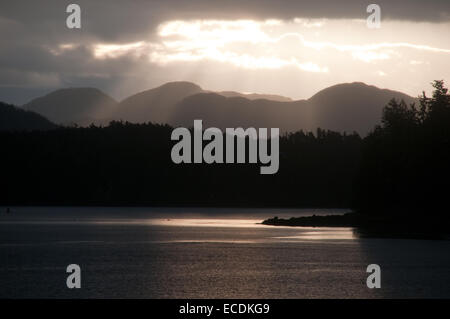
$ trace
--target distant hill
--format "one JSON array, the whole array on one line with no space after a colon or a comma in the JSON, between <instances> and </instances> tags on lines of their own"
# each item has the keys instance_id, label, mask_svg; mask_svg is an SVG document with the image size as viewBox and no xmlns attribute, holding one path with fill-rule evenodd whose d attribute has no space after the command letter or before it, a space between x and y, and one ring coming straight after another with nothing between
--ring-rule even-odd
<instances>
[{"instance_id":1,"label":"distant hill","mask_svg":"<svg viewBox=\"0 0 450 319\"><path fill-rule=\"evenodd\" d=\"M409 104L415 102L417 99L400 92L386 89L382 89L360 82L355 82L351 83L339 84L324 89L317 93L308 100L309 107L311 111L311 120L314 125L318 125L323 128L340 131L356 131L360 133L366 133L376 125L380 123L383 107L393 98L400 100L402 99Z\"/></svg>"},{"instance_id":2,"label":"distant hill","mask_svg":"<svg viewBox=\"0 0 450 319\"><path fill-rule=\"evenodd\" d=\"M177 104L187 97L202 93L214 93L226 97L241 97L252 100L262 99L276 101L292 101L289 98L277 95L256 94L256 93L247 94L231 91L216 92L203 90L200 86L190 82L180 81L176 82L170 82L158 87L138 93L127 98L120 102L118 109L113 118L133 122L139 122L172 123L171 120L176 109Z\"/></svg>"},{"instance_id":3,"label":"distant hill","mask_svg":"<svg viewBox=\"0 0 450 319\"><path fill-rule=\"evenodd\" d=\"M227 127L278 127L285 131L295 131L303 128L309 130L309 118L307 115L307 101L282 102L263 100L251 100L240 97L232 97L228 98L214 93L203 93L187 97L177 105L169 123L176 126L192 126L194 119L202 119L204 127L213 126L223 129Z\"/></svg>"},{"instance_id":4,"label":"distant hill","mask_svg":"<svg viewBox=\"0 0 450 319\"><path fill-rule=\"evenodd\" d=\"M42 97L37 98L22 106L24 109L36 112L46 117L53 122L60 124L71 124L75 123L81 125L88 125L92 123L99 124L104 124L110 118L117 108L117 102L113 99L98 89L92 88L68 88L57 90Z\"/></svg>"},{"instance_id":5,"label":"distant hill","mask_svg":"<svg viewBox=\"0 0 450 319\"><path fill-rule=\"evenodd\" d=\"M21 109L13 105L7 104L0 101L0 131L21 131L25 130L29 131L34 130L48 130L57 128L57 125L51 122L44 117L34 112Z\"/></svg>"},{"instance_id":6,"label":"distant hill","mask_svg":"<svg viewBox=\"0 0 450 319\"><path fill-rule=\"evenodd\" d=\"M285 132L302 129L307 130L314 130L319 127L338 131L355 132L365 135L380 122L383 107L393 98L402 99L411 104L415 99L403 93L390 90L382 89L357 82L332 86L319 92L309 99L287 102L281 102L265 100L251 100L240 97L233 97L227 98L215 93L201 94L187 97L177 105L169 123L174 125L191 126L194 119L204 119L204 126L216 126L220 128L241 126L246 127L252 126L259 127L278 127Z\"/></svg>"},{"instance_id":7,"label":"distant hill","mask_svg":"<svg viewBox=\"0 0 450 319\"><path fill-rule=\"evenodd\" d=\"M171 82L155 88L135 94L127 98L120 102L118 109L114 116L115 119L125 120L131 122L144 122L167 123L175 105L186 97L204 91L201 87L193 83L179 81L181 82Z\"/></svg>"},{"instance_id":8,"label":"distant hill","mask_svg":"<svg viewBox=\"0 0 450 319\"><path fill-rule=\"evenodd\" d=\"M356 132L365 135L380 122L383 107L393 98L402 99L409 104L417 100L403 93L386 89L382 89L359 82L339 84L320 91L309 99L293 101L283 96L259 94L245 94L231 91L213 92L204 90L198 85L188 82L170 82L158 87L132 95L118 104L100 91L95 89L69 89L59 90L32 101L24 106L41 114L58 123L75 123L83 125L93 122L103 124L113 119L139 123L147 122L162 123L178 126L193 126L193 119L203 119L205 126L228 127L278 127L284 132L303 130L316 130L318 127L337 131Z\"/></svg>"}]
</instances>

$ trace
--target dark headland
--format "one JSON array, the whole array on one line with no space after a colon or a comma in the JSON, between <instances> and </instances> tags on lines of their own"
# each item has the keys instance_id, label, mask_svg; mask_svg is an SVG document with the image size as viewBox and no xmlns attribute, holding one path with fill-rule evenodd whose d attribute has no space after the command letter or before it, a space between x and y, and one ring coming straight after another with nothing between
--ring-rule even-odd
<instances>
[{"instance_id":1,"label":"dark headland","mask_svg":"<svg viewBox=\"0 0 450 319\"><path fill-rule=\"evenodd\" d=\"M266 225L279 226L306 227L352 227L360 237L376 237L430 239L450 239L450 224L448 220L411 217L406 214L398 215L393 214L375 215L354 212L350 212L342 215L326 215L320 216L316 215L299 217L294 217L287 219L275 217L263 221L262 224Z\"/></svg>"},{"instance_id":2,"label":"dark headland","mask_svg":"<svg viewBox=\"0 0 450 319\"><path fill-rule=\"evenodd\" d=\"M352 182L352 212L339 216L315 216L285 219L274 218L266 220L262 224L271 225L324 227L354 227L358 232L374 234L378 236L450 238L450 218L448 201L450 173L450 95L443 81L433 81L434 90L430 98L423 94L419 99L418 105L412 104L408 105L403 101L397 102L393 99L383 110L382 121L363 141L361 156L358 166L358 172Z\"/></svg>"}]
</instances>

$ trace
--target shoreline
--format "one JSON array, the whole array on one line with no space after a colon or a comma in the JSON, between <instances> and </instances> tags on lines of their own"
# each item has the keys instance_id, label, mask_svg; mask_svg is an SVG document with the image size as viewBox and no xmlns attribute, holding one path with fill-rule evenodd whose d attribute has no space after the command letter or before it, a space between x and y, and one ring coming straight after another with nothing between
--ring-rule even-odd
<instances>
[{"instance_id":1,"label":"shoreline","mask_svg":"<svg viewBox=\"0 0 450 319\"><path fill-rule=\"evenodd\" d=\"M272 226L309 227L352 227L362 237L394 238L450 240L450 226L448 220L438 221L433 221L421 219L416 219L405 216L399 216L393 217L384 215L378 216L372 216L355 212L351 212L340 215L328 215L320 216L316 215L299 217L292 217L289 219L275 217L264 220L261 224Z\"/></svg>"}]
</instances>

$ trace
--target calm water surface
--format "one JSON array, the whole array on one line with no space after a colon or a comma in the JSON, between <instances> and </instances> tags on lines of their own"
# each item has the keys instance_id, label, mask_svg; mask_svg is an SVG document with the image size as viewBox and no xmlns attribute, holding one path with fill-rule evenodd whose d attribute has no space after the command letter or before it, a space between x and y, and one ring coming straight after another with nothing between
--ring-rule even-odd
<instances>
[{"instance_id":1,"label":"calm water surface","mask_svg":"<svg viewBox=\"0 0 450 319\"><path fill-rule=\"evenodd\" d=\"M5 215L5 208L0 208L0 298L249 298L387 298L450 297L450 241L362 238L351 228L276 227L258 224L264 219L272 216L287 217L317 214L342 214L341 210L232 209L191 208L13 208L11 214ZM373 263L380 264L382 271L382 288L371 290L366 287L366 266ZM82 289L66 289L66 266L74 263L80 265L82 272Z\"/></svg>"}]
</instances>

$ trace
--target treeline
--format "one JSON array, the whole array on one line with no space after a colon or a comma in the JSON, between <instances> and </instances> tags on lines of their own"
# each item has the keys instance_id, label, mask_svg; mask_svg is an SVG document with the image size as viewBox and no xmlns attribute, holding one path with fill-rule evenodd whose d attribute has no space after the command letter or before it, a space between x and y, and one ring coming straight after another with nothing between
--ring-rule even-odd
<instances>
[{"instance_id":1,"label":"treeline","mask_svg":"<svg viewBox=\"0 0 450 319\"><path fill-rule=\"evenodd\" d=\"M442 81L435 81L432 97L422 96L419 105L407 105L402 101L392 100L384 109L382 121L364 140L356 134L340 133L319 129L314 133L301 131L280 137L280 165L278 173L273 175L259 175L260 164L174 164L170 156L173 143L170 138L172 128L166 125L113 122L107 127L63 128L47 131L21 132L0 132L1 157L0 162L0 205L129 205L174 206L333 207L351 207L362 213L404 215L425 214L439 216L446 216L450 179L450 97Z\"/></svg>"},{"instance_id":2,"label":"treeline","mask_svg":"<svg viewBox=\"0 0 450 319\"><path fill-rule=\"evenodd\" d=\"M393 100L384 108L381 126L376 127L364 140L362 154L361 167L355 182L355 199L354 206L357 210L374 214L385 214L401 216L423 215L444 217L450 221L448 212L450 188L450 96L442 81L433 81L434 90L432 96L428 97L423 93L419 100L419 105L407 105L402 101Z\"/></svg>"},{"instance_id":3,"label":"treeline","mask_svg":"<svg viewBox=\"0 0 450 319\"><path fill-rule=\"evenodd\" d=\"M352 200L352 184L358 165L362 139L356 134L342 134L318 129L315 134L302 132L293 133L280 137L280 167L278 173L273 175L260 175L260 164L174 164L171 159L171 148L176 143L169 138L173 128L163 125L111 122L108 127L64 128L49 131L21 132L0 132L0 143L2 147L1 164L1 204L6 205L148 205L169 206L184 205L207 206L296 206L319 207L348 207Z\"/></svg>"}]
</instances>

